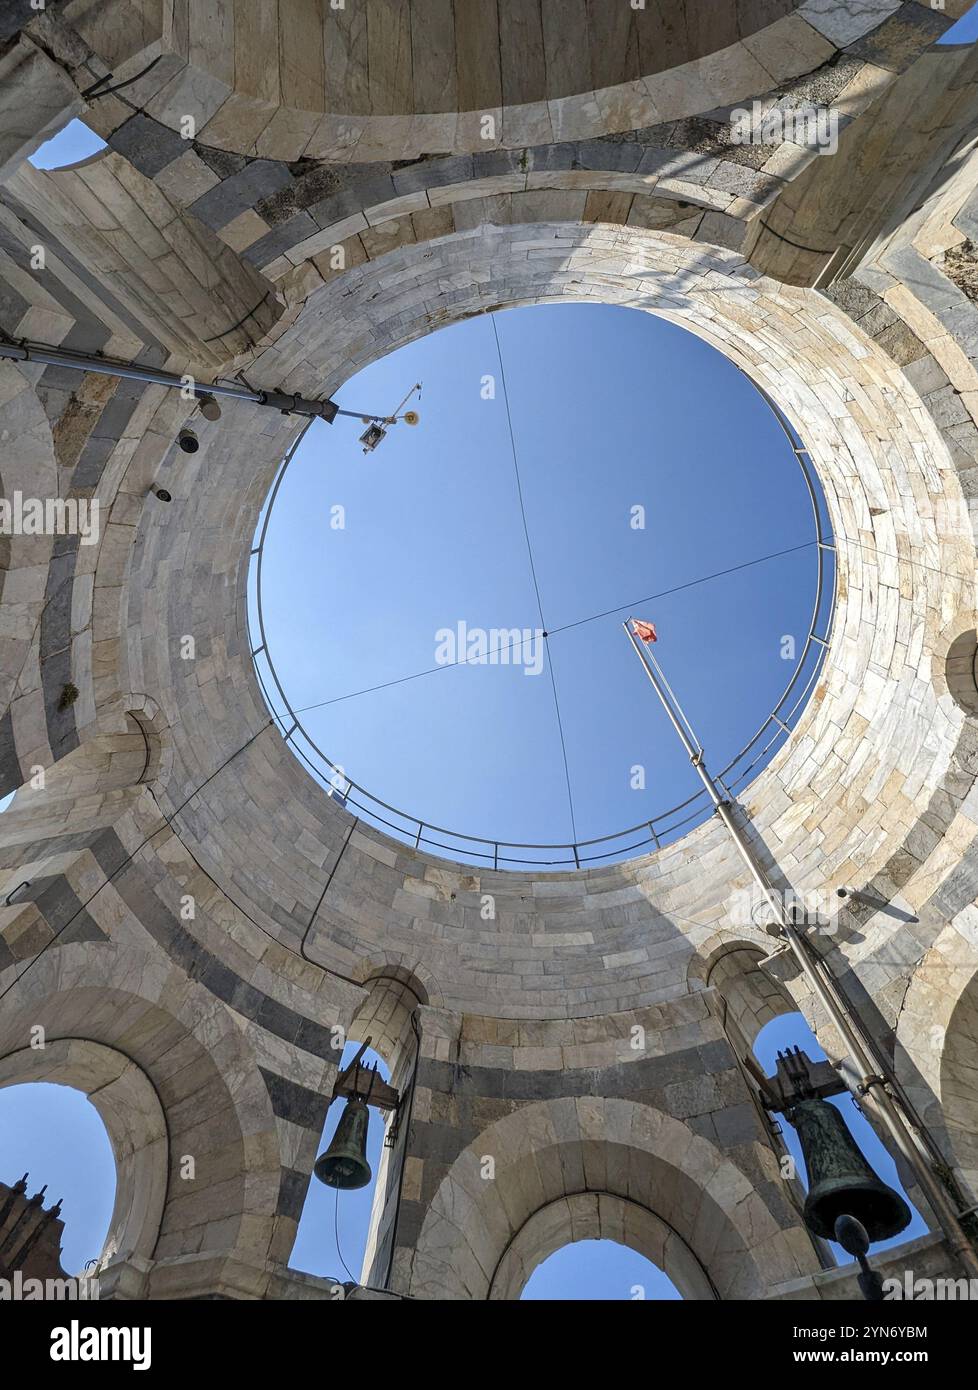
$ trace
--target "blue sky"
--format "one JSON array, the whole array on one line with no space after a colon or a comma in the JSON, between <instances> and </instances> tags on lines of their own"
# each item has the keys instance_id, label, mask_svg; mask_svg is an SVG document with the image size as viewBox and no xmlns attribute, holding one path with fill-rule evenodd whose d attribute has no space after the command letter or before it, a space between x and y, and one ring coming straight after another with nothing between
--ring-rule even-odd
<instances>
[{"instance_id":1,"label":"blue sky","mask_svg":"<svg viewBox=\"0 0 978 1390\"><path fill-rule=\"evenodd\" d=\"M480 316L411 344L361 372L336 395L342 407L381 413L392 410L413 382L423 380L419 427L396 426L374 454L363 456L356 420L312 425L288 470L273 509L265 544L261 597L268 643L282 686L313 740L348 776L386 803L448 830L512 841L557 842L608 835L665 813L700 787L620 627L630 608L659 627L656 652L718 771L750 741L781 696L804 647L815 593L814 521L807 489L784 432L754 386L721 354L685 330L653 315L611 306L560 303L495 314L503 371L491 318ZM517 664L439 664L440 633L457 628L540 631L541 611L549 639L539 675Z\"/></svg>"},{"instance_id":2,"label":"blue sky","mask_svg":"<svg viewBox=\"0 0 978 1390\"><path fill-rule=\"evenodd\" d=\"M28 1194L32 1196L41 1186L48 1185L43 1204L49 1209L58 1198L64 1199L61 1217L65 1224L62 1263L68 1274L79 1274L88 1260L99 1257L112 1212L115 1188L115 1164L108 1136L96 1109L80 1091L61 1085L41 1083L14 1086L0 1090L0 1179L10 1186L29 1170Z\"/></svg>"},{"instance_id":3,"label":"blue sky","mask_svg":"<svg viewBox=\"0 0 978 1390\"><path fill-rule=\"evenodd\" d=\"M945 34L938 42L943 43L972 43L978 36L978 5L972 5L965 13Z\"/></svg>"},{"instance_id":4,"label":"blue sky","mask_svg":"<svg viewBox=\"0 0 978 1390\"><path fill-rule=\"evenodd\" d=\"M35 167L45 169L56 169L77 163L106 148L106 143L80 120L74 118L57 135L39 147L30 160Z\"/></svg>"}]
</instances>

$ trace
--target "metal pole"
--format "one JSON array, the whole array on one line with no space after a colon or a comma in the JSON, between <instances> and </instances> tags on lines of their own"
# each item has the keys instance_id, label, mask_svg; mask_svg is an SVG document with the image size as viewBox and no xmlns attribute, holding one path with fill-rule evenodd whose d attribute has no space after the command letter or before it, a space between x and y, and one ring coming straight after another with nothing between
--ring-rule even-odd
<instances>
[{"instance_id":1,"label":"metal pole","mask_svg":"<svg viewBox=\"0 0 978 1390\"><path fill-rule=\"evenodd\" d=\"M388 417L352 410L341 410L330 400L312 400L298 395L274 391L258 390L228 383L200 383L191 377L193 384L188 387L188 377L157 369L28 342L19 344L0 342L0 358L113 376L184 391L189 389L195 397L211 396L238 399L275 409L284 414L294 414L323 419L331 423L337 414L384 422Z\"/></svg>"},{"instance_id":2,"label":"metal pole","mask_svg":"<svg viewBox=\"0 0 978 1390\"><path fill-rule=\"evenodd\" d=\"M399 414L403 407L414 393L421 390L421 383L416 383L405 396L390 416L384 418L384 423L392 423L398 418Z\"/></svg>"},{"instance_id":3,"label":"metal pole","mask_svg":"<svg viewBox=\"0 0 978 1390\"><path fill-rule=\"evenodd\" d=\"M862 1075L854 1088L844 1073L842 1077L859 1098L869 1097L900 1154L911 1167L946 1236L951 1249L971 1278L978 1278L978 1254L969 1241L947 1192L934 1174L918 1140L886 1088L888 1080L877 1071L856 1019L849 1021L835 981L822 958L817 957L819 969L809 955L810 947L789 916L782 897L773 887L733 817L730 802L721 797L705 764L702 748L677 700L675 711L662 686L669 686L650 652L648 661L635 636L629 618L623 625L649 679L740 856L776 914L786 941L820 1004L839 1033Z\"/></svg>"}]
</instances>

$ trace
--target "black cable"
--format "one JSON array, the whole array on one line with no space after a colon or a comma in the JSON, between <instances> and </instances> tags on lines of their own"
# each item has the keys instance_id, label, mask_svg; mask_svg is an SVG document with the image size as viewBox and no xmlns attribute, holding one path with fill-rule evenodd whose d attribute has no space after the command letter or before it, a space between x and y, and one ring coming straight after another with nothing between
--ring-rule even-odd
<instances>
[{"instance_id":1,"label":"black cable","mask_svg":"<svg viewBox=\"0 0 978 1390\"><path fill-rule=\"evenodd\" d=\"M762 220L760 224L761 228L777 238L781 242L795 249L799 249L805 252L822 256L830 256L834 253L831 248L825 249L810 247L792 240L777 231L766 222Z\"/></svg>"},{"instance_id":2,"label":"black cable","mask_svg":"<svg viewBox=\"0 0 978 1390\"><path fill-rule=\"evenodd\" d=\"M409 676L399 678L328 700L320 702L291 711L293 715L321 708L366 694L410 682L429 674L463 664L467 664L467 661L457 660L417 672Z\"/></svg>"},{"instance_id":3,"label":"black cable","mask_svg":"<svg viewBox=\"0 0 978 1390\"><path fill-rule=\"evenodd\" d=\"M175 821L176 814L167 827L181 847L197 868L221 893L238 913L270 941L291 950L282 940L271 932L237 901L226 886L218 882L207 870L180 834ZM337 860L301 941L299 953L302 959L327 975L362 988L360 979L349 976L315 961L305 953L305 942L321 906L339 861ZM360 822L356 818L340 852L341 857L353 831ZM149 787L150 794L157 800L155 792ZM386 978L382 974L372 978Z\"/></svg>"},{"instance_id":4,"label":"black cable","mask_svg":"<svg viewBox=\"0 0 978 1390\"><path fill-rule=\"evenodd\" d=\"M531 575L536 597L543 639L548 639L548 633L529 533L521 480L511 409L495 314L489 315L494 336L501 383L522 522ZM573 841L577 841L576 821L566 745L562 723L554 668L547 649L546 655L553 693L557 727L562 757Z\"/></svg>"},{"instance_id":5,"label":"black cable","mask_svg":"<svg viewBox=\"0 0 978 1390\"><path fill-rule=\"evenodd\" d=\"M158 55L143 69L133 77L110 87L98 90L104 82L110 80L112 74L110 73L97 80L80 93L88 101L98 100L105 96L122 90L134 84L149 73L161 60L162 55Z\"/></svg>"},{"instance_id":6,"label":"black cable","mask_svg":"<svg viewBox=\"0 0 978 1390\"><path fill-rule=\"evenodd\" d=\"M309 920L300 942L299 954L302 958L320 969L324 969L306 955L305 947L308 936L314 924L326 895L352 836L360 823L359 817L354 816L345 838L327 878L323 889Z\"/></svg>"},{"instance_id":7,"label":"black cable","mask_svg":"<svg viewBox=\"0 0 978 1390\"><path fill-rule=\"evenodd\" d=\"M571 823L572 841L576 846L578 838L567 752L560 710L553 662L549 653L549 649L546 649L547 666L551 677L557 726L562 756L568 800L570 819Z\"/></svg>"},{"instance_id":8,"label":"black cable","mask_svg":"<svg viewBox=\"0 0 978 1390\"><path fill-rule=\"evenodd\" d=\"M335 1190L336 1197L334 1208L334 1237L337 1254L341 1264L351 1280L356 1285L358 1282L352 1274L341 1252L338 1231L338 1210L339 1186Z\"/></svg>"},{"instance_id":9,"label":"black cable","mask_svg":"<svg viewBox=\"0 0 978 1390\"><path fill-rule=\"evenodd\" d=\"M956 575L939 568L911 558L882 551L877 547L850 537L845 536L834 540L836 547L840 542L855 546L874 554L879 558L893 560L899 563L905 563L952 580L967 583L972 583L974 578L964 575Z\"/></svg>"},{"instance_id":10,"label":"black cable","mask_svg":"<svg viewBox=\"0 0 978 1390\"><path fill-rule=\"evenodd\" d=\"M547 631L548 638L608 616L619 614L684 590L785 555L797 552L815 545L815 541L807 542L765 555L666 589L616 608L600 612ZM515 650L533 637L505 644L477 658L462 658L420 671L410 675L292 710L293 715L319 709L354 698L415 680L429 674L467 664L474 660L483 661L501 652ZM955 579L962 576L947 576Z\"/></svg>"},{"instance_id":11,"label":"black cable","mask_svg":"<svg viewBox=\"0 0 978 1390\"><path fill-rule=\"evenodd\" d=\"M31 968L87 908L98 894L124 870L145 846L158 835L163 827L157 826L149 835L145 837L103 881L78 908L66 922L54 933L40 950L0 994L0 1000L23 979ZM276 726L272 718L254 735L238 748L183 801L170 816L162 813L166 828L172 828L172 822L191 801L242 752L267 730Z\"/></svg>"},{"instance_id":12,"label":"black cable","mask_svg":"<svg viewBox=\"0 0 978 1390\"><path fill-rule=\"evenodd\" d=\"M254 317L275 291L269 290L254 307L250 310L235 324L218 334L202 339L205 344L217 341L243 327L250 319Z\"/></svg>"},{"instance_id":13,"label":"black cable","mask_svg":"<svg viewBox=\"0 0 978 1390\"><path fill-rule=\"evenodd\" d=\"M546 633L546 624L543 613L542 603L529 534L514 432L509 397L497 328L494 314L489 315L494 336L504 404L505 408L521 516L531 576L536 596L541 625Z\"/></svg>"},{"instance_id":14,"label":"black cable","mask_svg":"<svg viewBox=\"0 0 978 1390\"><path fill-rule=\"evenodd\" d=\"M408 1156L407 1147L410 1140L410 1131L413 1114L413 1108L419 1070L422 1039L420 1026L417 1020L417 1006L410 1016L410 1022L416 1038L416 1046L414 1064L410 1078L407 1111L405 1121L404 1144L398 1176L398 1183L393 1220L390 1229L390 1249L383 1287L386 1292L389 1288L396 1248L396 1241L401 1209L405 1165ZM400 1135L401 1118L398 1114L398 1131Z\"/></svg>"},{"instance_id":15,"label":"black cable","mask_svg":"<svg viewBox=\"0 0 978 1390\"><path fill-rule=\"evenodd\" d=\"M635 601L629 604L604 611L554 629L556 633L564 632L607 616L613 616L654 601L658 599L734 573L764 562L809 548L818 542L813 540L759 557L684 583Z\"/></svg>"}]
</instances>

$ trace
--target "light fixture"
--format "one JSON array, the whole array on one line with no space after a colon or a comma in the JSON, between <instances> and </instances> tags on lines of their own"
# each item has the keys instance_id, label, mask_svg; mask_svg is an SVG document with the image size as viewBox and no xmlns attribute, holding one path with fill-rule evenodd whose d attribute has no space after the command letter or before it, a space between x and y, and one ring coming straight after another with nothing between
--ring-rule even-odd
<instances>
[{"instance_id":1,"label":"light fixture","mask_svg":"<svg viewBox=\"0 0 978 1390\"><path fill-rule=\"evenodd\" d=\"M187 428L182 428L179 433L177 441L181 450L188 454L195 454L199 449L199 441L195 432Z\"/></svg>"},{"instance_id":2,"label":"light fixture","mask_svg":"<svg viewBox=\"0 0 978 1390\"><path fill-rule=\"evenodd\" d=\"M220 419L222 414L220 405L215 397L208 393L204 393L199 398L201 415L208 421L214 422Z\"/></svg>"},{"instance_id":3,"label":"light fixture","mask_svg":"<svg viewBox=\"0 0 978 1390\"><path fill-rule=\"evenodd\" d=\"M417 411L408 411L401 413L403 407L414 393L421 391L421 383L416 383L403 399L393 413L387 416L375 416L361 415L361 421L368 427L359 439L365 454L372 452L387 436L389 429L402 420L410 426L415 426L419 423L420 417ZM340 414L355 413L339 411Z\"/></svg>"},{"instance_id":4,"label":"light fixture","mask_svg":"<svg viewBox=\"0 0 978 1390\"><path fill-rule=\"evenodd\" d=\"M371 453L387 435L387 431L375 422L369 425L367 429L360 437L359 441L363 447L363 454Z\"/></svg>"}]
</instances>

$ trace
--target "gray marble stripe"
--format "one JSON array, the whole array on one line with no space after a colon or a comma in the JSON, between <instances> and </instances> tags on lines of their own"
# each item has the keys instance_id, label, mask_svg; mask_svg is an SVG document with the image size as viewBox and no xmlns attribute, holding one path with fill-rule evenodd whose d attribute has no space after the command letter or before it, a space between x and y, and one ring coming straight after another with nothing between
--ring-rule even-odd
<instances>
[{"instance_id":1,"label":"gray marble stripe","mask_svg":"<svg viewBox=\"0 0 978 1390\"><path fill-rule=\"evenodd\" d=\"M37 237L39 242L52 251L75 276L91 290L94 296L143 342L164 351L164 345L112 293L108 286L92 274L48 229L37 222L32 215L9 190L5 188L2 200L16 215L23 225ZM103 342L111 335L110 330L92 315L91 311L72 294L68 288L49 274L45 282L49 292L63 304L79 325L98 324L106 336Z\"/></svg>"},{"instance_id":2,"label":"gray marble stripe","mask_svg":"<svg viewBox=\"0 0 978 1390\"><path fill-rule=\"evenodd\" d=\"M113 875L113 887L158 945L180 966L229 1006L277 1036L318 1057L337 1060L330 1029L287 1008L240 977L197 941L178 918L169 911L152 890L136 864L125 865L126 853L114 830L104 832L92 847L93 854L107 875Z\"/></svg>"}]
</instances>

